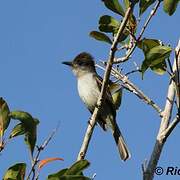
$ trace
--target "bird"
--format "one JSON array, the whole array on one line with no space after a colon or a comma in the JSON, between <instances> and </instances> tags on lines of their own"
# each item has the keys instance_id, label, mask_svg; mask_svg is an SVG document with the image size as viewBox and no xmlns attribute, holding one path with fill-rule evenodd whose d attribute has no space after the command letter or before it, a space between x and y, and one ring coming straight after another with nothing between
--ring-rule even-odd
<instances>
[{"instance_id":1,"label":"bird","mask_svg":"<svg viewBox=\"0 0 180 180\"><path fill-rule=\"evenodd\" d=\"M74 61L65 61L61 63L70 66L74 75L76 76L77 80L77 87L79 95L81 99L87 108L90 112L92 114L97 104L97 101L101 91L101 88L103 79L98 74L96 71L94 57L93 59L92 55L86 52L83 52L79 54L72 60ZM112 134L119 151L120 156L123 161L125 161L131 157L130 151L129 151L121 132L116 121L116 109L113 103L113 101L111 93L109 87L108 87L106 91L105 98L102 105L102 108L97 118L97 122L104 131L108 130L106 129L111 129Z\"/></svg>"}]
</instances>

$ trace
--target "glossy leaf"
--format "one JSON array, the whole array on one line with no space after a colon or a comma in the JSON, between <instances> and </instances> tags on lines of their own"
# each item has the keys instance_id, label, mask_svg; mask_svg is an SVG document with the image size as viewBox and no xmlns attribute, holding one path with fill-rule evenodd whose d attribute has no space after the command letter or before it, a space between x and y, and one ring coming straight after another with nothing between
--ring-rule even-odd
<instances>
[{"instance_id":1,"label":"glossy leaf","mask_svg":"<svg viewBox=\"0 0 180 180\"><path fill-rule=\"evenodd\" d=\"M141 15L145 12L147 8L153 4L156 0L140 0L139 6L140 8L140 15Z\"/></svg>"},{"instance_id":2,"label":"glossy leaf","mask_svg":"<svg viewBox=\"0 0 180 180\"><path fill-rule=\"evenodd\" d=\"M24 137L25 142L28 146L30 150L31 154L33 154L34 148L36 143L37 135L37 126L39 122L39 120L32 117L29 113L22 111L14 111L10 113L10 117L14 119L16 119L20 121L21 121L23 128L24 126L25 132L25 139Z\"/></svg>"},{"instance_id":3,"label":"glossy leaf","mask_svg":"<svg viewBox=\"0 0 180 180\"><path fill-rule=\"evenodd\" d=\"M163 75L166 71L167 67L166 62L163 62L154 66L150 67L152 71L153 71L157 74L159 75Z\"/></svg>"},{"instance_id":4,"label":"glossy leaf","mask_svg":"<svg viewBox=\"0 0 180 180\"><path fill-rule=\"evenodd\" d=\"M58 178L65 174L65 172L69 169L67 168L65 169L63 169L59 171L56 173L49 175L48 178L50 180L50 179L53 180L52 178Z\"/></svg>"},{"instance_id":5,"label":"glossy leaf","mask_svg":"<svg viewBox=\"0 0 180 180\"><path fill-rule=\"evenodd\" d=\"M14 165L9 168L6 172L3 178L3 180L24 180L26 169L26 164L24 163L18 163Z\"/></svg>"},{"instance_id":6,"label":"glossy leaf","mask_svg":"<svg viewBox=\"0 0 180 180\"><path fill-rule=\"evenodd\" d=\"M50 177L48 175L48 180L91 180L91 178L86 177L82 175L65 175L63 176L62 176L58 177L60 176L56 176Z\"/></svg>"},{"instance_id":7,"label":"glossy leaf","mask_svg":"<svg viewBox=\"0 0 180 180\"><path fill-rule=\"evenodd\" d=\"M105 16L100 17L99 22L99 30L103 32L110 32L114 34L117 33L118 29L120 25L120 23L114 18L108 15L103 15Z\"/></svg>"},{"instance_id":8,"label":"glossy leaf","mask_svg":"<svg viewBox=\"0 0 180 180\"><path fill-rule=\"evenodd\" d=\"M107 8L120 15L123 16L125 15L125 13L122 6L121 5L118 0L102 0Z\"/></svg>"},{"instance_id":9,"label":"glossy leaf","mask_svg":"<svg viewBox=\"0 0 180 180\"><path fill-rule=\"evenodd\" d=\"M166 13L171 16L176 10L177 6L178 6L179 0L164 0L163 3L163 8Z\"/></svg>"},{"instance_id":10,"label":"glossy leaf","mask_svg":"<svg viewBox=\"0 0 180 180\"><path fill-rule=\"evenodd\" d=\"M26 130L23 124L24 123L20 123L16 125L11 132L10 136L9 137L10 139L17 136L25 134Z\"/></svg>"},{"instance_id":11,"label":"glossy leaf","mask_svg":"<svg viewBox=\"0 0 180 180\"><path fill-rule=\"evenodd\" d=\"M119 20L118 22L115 18L114 18L108 15L106 15L102 16L99 20L99 29L100 31L108 33L112 33L114 37L116 35L120 26ZM124 41L127 38L129 34L129 32L125 29L121 35L120 36L118 40L120 42ZM128 19L131 20L131 18ZM131 22L130 20L129 22ZM130 23L129 24L130 26Z\"/></svg>"},{"instance_id":12,"label":"glossy leaf","mask_svg":"<svg viewBox=\"0 0 180 180\"><path fill-rule=\"evenodd\" d=\"M153 39L147 39L146 38L142 39L142 40L137 43L139 44L137 44L139 48L143 50L144 54L145 54L151 49L156 46L159 46L160 44L159 40Z\"/></svg>"},{"instance_id":13,"label":"glossy leaf","mask_svg":"<svg viewBox=\"0 0 180 180\"><path fill-rule=\"evenodd\" d=\"M145 56L145 60L143 62L141 67L142 75L143 75L146 70L150 67L151 69L155 70L157 66L163 66L163 62L164 63L166 58L168 58L172 50L171 48L167 46L163 46L159 45L160 46L156 46L151 49L147 52L146 52Z\"/></svg>"},{"instance_id":14,"label":"glossy leaf","mask_svg":"<svg viewBox=\"0 0 180 180\"><path fill-rule=\"evenodd\" d=\"M81 160L76 162L66 171L65 175L76 175L80 173L90 165L90 163L86 160Z\"/></svg>"},{"instance_id":15,"label":"glossy leaf","mask_svg":"<svg viewBox=\"0 0 180 180\"><path fill-rule=\"evenodd\" d=\"M89 35L95 39L101 41L111 44L112 44L112 42L110 38L106 35L103 33L96 31L92 31L92 33L91 31Z\"/></svg>"},{"instance_id":16,"label":"glossy leaf","mask_svg":"<svg viewBox=\"0 0 180 180\"><path fill-rule=\"evenodd\" d=\"M5 100L1 97L0 100L0 136L2 137L4 133L4 132L8 127L10 122L9 111L10 113L9 108Z\"/></svg>"},{"instance_id":17,"label":"glossy leaf","mask_svg":"<svg viewBox=\"0 0 180 180\"><path fill-rule=\"evenodd\" d=\"M63 161L65 159L59 158L47 158L45 159L44 159L39 162L38 169L41 169L42 167L50 162L57 161L55 160L59 160Z\"/></svg>"},{"instance_id":18,"label":"glossy leaf","mask_svg":"<svg viewBox=\"0 0 180 180\"><path fill-rule=\"evenodd\" d=\"M172 50L171 47L167 46L163 46L159 45L161 46L156 46L151 49L150 50L146 55L146 59L149 63L152 66L156 65L162 62L167 58L168 58Z\"/></svg>"},{"instance_id":19,"label":"glossy leaf","mask_svg":"<svg viewBox=\"0 0 180 180\"><path fill-rule=\"evenodd\" d=\"M24 141L25 139L25 142L28 146L32 155L33 155L34 150L37 138L37 124L32 124L32 126L28 128L30 129L26 131Z\"/></svg>"},{"instance_id":20,"label":"glossy leaf","mask_svg":"<svg viewBox=\"0 0 180 180\"><path fill-rule=\"evenodd\" d=\"M79 161L74 163L70 168L61 170L58 172L54 174L52 174L48 176L48 180L57 180L55 179L60 180L58 179L65 180L90 180L90 178L83 176L82 171L87 168L90 164L87 160L81 160Z\"/></svg>"},{"instance_id":21,"label":"glossy leaf","mask_svg":"<svg viewBox=\"0 0 180 180\"><path fill-rule=\"evenodd\" d=\"M33 118L29 113L22 111L14 111L12 112L11 112L9 116L13 119L16 119L20 121L25 125L28 127L29 125L33 124Z\"/></svg>"}]
</instances>

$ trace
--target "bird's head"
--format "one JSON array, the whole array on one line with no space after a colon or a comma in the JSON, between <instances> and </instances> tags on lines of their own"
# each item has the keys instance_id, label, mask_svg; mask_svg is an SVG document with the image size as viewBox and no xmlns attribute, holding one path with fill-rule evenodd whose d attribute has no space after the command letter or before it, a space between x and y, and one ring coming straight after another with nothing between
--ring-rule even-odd
<instances>
[{"instance_id":1,"label":"bird's head","mask_svg":"<svg viewBox=\"0 0 180 180\"><path fill-rule=\"evenodd\" d=\"M67 61L63 62L62 63L71 67L73 72L77 77L81 76L86 73L93 72L95 72L95 63L92 56L88 53L87 52L83 52L79 54L73 59L75 60L71 61Z\"/></svg>"}]
</instances>

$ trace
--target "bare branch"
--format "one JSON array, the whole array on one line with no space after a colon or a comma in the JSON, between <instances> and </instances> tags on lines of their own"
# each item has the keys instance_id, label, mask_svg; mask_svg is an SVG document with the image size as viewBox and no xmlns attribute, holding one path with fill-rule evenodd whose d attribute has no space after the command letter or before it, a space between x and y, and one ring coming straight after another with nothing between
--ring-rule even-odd
<instances>
[{"instance_id":1,"label":"bare branch","mask_svg":"<svg viewBox=\"0 0 180 180\"><path fill-rule=\"evenodd\" d=\"M178 46L175 51L175 57L176 65L176 69L177 69L175 73L175 78L176 92L176 97L178 109L178 112L180 112L180 47L178 50ZM180 45L180 41L179 39L179 43Z\"/></svg>"},{"instance_id":2,"label":"bare branch","mask_svg":"<svg viewBox=\"0 0 180 180\"><path fill-rule=\"evenodd\" d=\"M139 41L141 39L144 32L152 18L154 16L158 9L160 5L161 1L162 0L158 0L154 7L151 11L151 12L144 25L140 33L138 38L136 39Z\"/></svg>"},{"instance_id":3,"label":"bare branch","mask_svg":"<svg viewBox=\"0 0 180 180\"><path fill-rule=\"evenodd\" d=\"M111 73L114 77L122 82L124 87L129 91L131 92L146 103L147 104L153 107L158 113L161 118L162 115L162 111L160 107L151 99L146 95L134 84L130 81L126 75L124 75L120 72L114 68L113 67ZM105 68L99 65L95 65L99 68L103 70L105 70Z\"/></svg>"},{"instance_id":4,"label":"bare branch","mask_svg":"<svg viewBox=\"0 0 180 180\"><path fill-rule=\"evenodd\" d=\"M162 138L164 138L166 140L174 129L179 122L180 120L180 118L178 114L177 115L174 119L170 124L167 129L164 129L166 130L161 133Z\"/></svg>"},{"instance_id":5,"label":"bare branch","mask_svg":"<svg viewBox=\"0 0 180 180\"><path fill-rule=\"evenodd\" d=\"M127 52L126 56L119 58L116 59L116 61L115 59L113 63L115 64L122 63L126 61L130 58L136 47L136 42Z\"/></svg>"},{"instance_id":6,"label":"bare branch","mask_svg":"<svg viewBox=\"0 0 180 180\"><path fill-rule=\"evenodd\" d=\"M115 37L109 53L109 59L107 63L106 69L103 80L101 91L100 95L97 102L97 107L95 108L88 125L80 151L78 155L77 160L79 160L84 159L84 158L86 154L91 137L96 123L96 119L99 112L100 112L104 96L105 96L106 89L108 85L108 81L110 76L112 65L115 55L116 49L117 51L118 40L124 29L128 21L128 19L131 13L134 6L133 2L127 10L124 17L119 29L116 36Z\"/></svg>"},{"instance_id":7,"label":"bare branch","mask_svg":"<svg viewBox=\"0 0 180 180\"><path fill-rule=\"evenodd\" d=\"M133 70L129 72L126 73L125 76L130 76L128 75L133 74L141 71L139 70L141 69L136 69L134 70Z\"/></svg>"}]
</instances>

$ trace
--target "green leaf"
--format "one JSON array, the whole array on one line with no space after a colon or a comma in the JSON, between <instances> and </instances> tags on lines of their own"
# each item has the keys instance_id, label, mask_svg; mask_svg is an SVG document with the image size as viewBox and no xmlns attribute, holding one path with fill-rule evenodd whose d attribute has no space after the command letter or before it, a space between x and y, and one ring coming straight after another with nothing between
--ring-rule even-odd
<instances>
[{"instance_id":1,"label":"green leaf","mask_svg":"<svg viewBox=\"0 0 180 180\"><path fill-rule=\"evenodd\" d=\"M32 117L29 113L22 111L15 111L11 112L9 116L13 119L16 119L20 121L25 130L25 139L24 137L25 142L28 146L30 150L32 156L33 154L34 148L36 143L37 135L37 126L39 122L39 120Z\"/></svg>"},{"instance_id":2,"label":"green leaf","mask_svg":"<svg viewBox=\"0 0 180 180\"><path fill-rule=\"evenodd\" d=\"M25 139L24 137L25 142L28 146L30 150L32 156L33 154L37 138L37 125L35 124L31 127L30 128L25 134Z\"/></svg>"},{"instance_id":3,"label":"green leaf","mask_svg":"<svg viewBox=\"0 0 180 180\"><path fill-rule=\"evenodd\" d=\"M65 175L76 175L80 173L90 165L90 163L86 160L81 160L76 162L66 171Z\"/></svg>"},{"instance_id":4,"label":"green leaf","mask_svg":"<svg viewBox=\"0 0 180 180\"><path fill-rule=\"evenodd\" d=\"M6 172L3 178L3 180L24 180L26 169L26 164L24 163L18 163L14 165L9 168Z\"/></svg>"},{"instance_id":5,"label":"green leaf","mask_svg":"<svg viewBox=\"0 0 180 180\"><path fill-rule=\"evenodd\" d=\"M163 75L166 71L167 67L166 62L163 62L154 66L150 67L152 71L153 71L157 74L159 75Z\"/></svg>"},{"instance_id":6,"label":"green leaf","mask_svg":"<svg viewBox=\"0 0 180 180\"><path fill-rule=\"evenodd\" d=\"M149 63L150 66L153 66L158 64L162 62L167 58L168 58L172 50L172 48L168 46L164 46L158 45L160 46L156 46L151 49L150 50L146 55L146 59Z\"/></svg>"},{"instance_id":7,"label":"green leaf","mask_svg":"<svg viewBox=\"0 0 180 180\"><path fill-rule=\"evenodd\" d=\"M92 31L92 33L91 31L89 35L95 39L101 41L111 44L112 44L112 42L110 38L106 35L103 33L96 31Z\"/></svg>"},{"instance_id":8,"label":"green leaf","mask_svg":"<svg viewBox=\"0 0 180 180\"><path fill-rule=\"evenodd\" d=\"M148 62L144 60L141 66L141 67L142 79L143 77L145 72L149 67Z\"/></svg>"},{"instance_id":9,"label":"green leaf","mask_svg":"<svg viewBox=\"0 0 180 180\"><path fill-rule=\"evenodd\" d=\"M104 3L107 8L120 15L123 16L125 15L125 13L123 9L118 0L103 0Z\"/></svg>"},{"instance_id":10,"label":"green leaf","mask_svg":"<svg viewBox=\"0 0 180 180\"><path fill-rule=\"evenodd\" d=\"M25 134L26 130L23 124L24 123L20 123L16 125L11 132L10 136L9 137L10 139L17 136Z\"/></svg>"},{"instance_id":11,"label":"green leaf","mask_svg":"<svg viewBox=\"0 0 180 180\"><path fill-rule=\"evenodd\" d=\"M147 39L146 38L142 39L142 40L137 43L139 44L137 44L139 48L143 50L144 54L145 54L151 49L156 46L159 46L160 45L160 41L155 39Z\"/></svg>"},{"instance_id":12,"label":"green leaf","mask_svg":"<svg viewBox=\"0 0 180 180\"><path fill-rule=\"evenodd\" d=\"M157 0L140 0L139 6L140 8L140 15L142 15L150 5L151 5Z\"/></svg>"},{"instance_id":13,"label":"green leaf","mask_svg":"<svg viewBox=\"0 0 180 180\"><path fill-rule=\"evenodd\" d=\"M28 113L23 111L14 111L9 114L9 115L12 119L16 119L22 122L22 123L28 127L30 124L30 127L32 123L33 125L33 121L34 121L32 116Z\"/></svg>"},{"instance_id":14,"label":"green leaf","mask_svg":"<svg viewBox=\"0 0 180 180\"><path fill-rule=\"evenodd\" d=\"M8 128L10 121L9 112L10 114L9 108L5 100L1 97L0 100L0 136L2 137L4 133L4 131Z\"/></svg>"},{"instance_id":15,"label":"green leaf","mask_svg":"<svg viewBox=\"0 0 180 180\"><path fill-rule=\"evenodd\" d=\"M166 13L171 16L176 10L177 6L179 2L179 0L164 0L163 3L163 8Z\"/></svg>"},{"instance_id":16,"label":"green leaf","mask_svg":"<svg viewBox=\"0 0 180 180\"><path fill-rule=\"evenodd\" d=\"M58 178L64 175L68 169L68 168L65 169L63 169L59 171L56 173L52 174L48 176L48 180L56 180L52 178Z\"/></svg>"},{"instance_id":17,"label":"green leaf","mask_svg":"<svg viewBox=\"0 0 180 180\"><path fill-rule=\"evenodd\" d=\"M107 15L103 15L105 16L100 17L99 22L99 29L100 31L108 33L112 33L114 37L116 35L120 26L120 22L116 20L116 19L111 16ZM124 41L128 36L129 34L129 30L128 32L126 28L120 36L118 40L120 42ZM132 21L132 18L129 18L129 22L128 25L129 23L129 28L131 28L130 25L132 25L131 21L132 22L134 23L134 21ZM130 17L132 17L131 15ZM134 27L134 24L133 25Z\"/></svg>"},{"instance_id":18,"label":"green leaf","mask_svg":"<svg viewBox=\"0 0 180 180\"><path fill-rule=\"evenodd\" d=\"M81 175L66 175L64 176L60 176L62 177L56 176L55 176L51 178L50 176L50 179L48 175L48 180L90 180L92 179Z\"/></svg>"},{"instance_id":19,"label":"green leaf","mask_svg":"<svg viewBox=\"0 0 180 180\"><path fill-rule=\"evenodd\" d=\"M128 0L123 0L123 2L126 10L130 5L130 1Z\"/></svg>"},{"instance_id":20,"label":"green leaf","mask_svg":"<svg viewBox=\"0 0 180 180\"><path fill-rule=\"evenodd\" d=\"M126 10L130 5L131 0L123 0L123 2ZM138 3L140 1L138 0L133 0L133 3Z\"/></svg>"},{"instance_id":21,"label":"green leaf","mask_svg":"<svg viewBox=\"0 0 180 180\"><path fill-rule=\"evenodd\" d=\"M99 30L103 32L110 32L114 34L117 33L118 29L119 29L120 23L114 18L108 15L103 15L105 16L100 17L99 22Z\"/></svg>"},{"instance_id":22,"label":"green leaf","mask_svg":"<svg viewBox=\"0 0 180 180\"><path fill-rule=\"evenodd\" d=\"M169 57L172 50L169 46L164 46L158 45L160 46L156 46L152 48L147 52L146 52L145 56L145 60L143 62L141 67L142 75L143 75L146 70L150 67L152 70L157 72L159 70L156 70L158 66L159 67L163 68L165 61L165 59Z\"/></svg>"}]
</instances>

